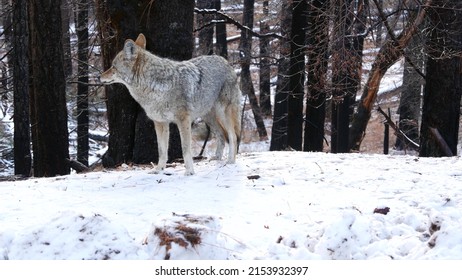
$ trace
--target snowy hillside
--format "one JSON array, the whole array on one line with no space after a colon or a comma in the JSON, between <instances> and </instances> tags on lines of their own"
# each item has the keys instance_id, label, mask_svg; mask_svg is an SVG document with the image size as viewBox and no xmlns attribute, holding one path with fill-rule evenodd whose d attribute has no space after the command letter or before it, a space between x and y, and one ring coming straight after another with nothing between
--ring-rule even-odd
<instances>
[{"instance_id":1,"label":"snowy hillside","mask_svg":"<svg viewBox=\"0 0 462 280\"><path fill-rule=\"evenodd\" d=\"M412 156L397 156L287 152L240 153L236 165L226 165L222 162L204 161L195 163L196 175L184 178L184 165L170 166L164 174L150 174L150 167L127 167L110 171L0 183L0 259L260 259L462 259L462 163L459 157L449 158L420 158Z\"/></svg>"}]
</instances>

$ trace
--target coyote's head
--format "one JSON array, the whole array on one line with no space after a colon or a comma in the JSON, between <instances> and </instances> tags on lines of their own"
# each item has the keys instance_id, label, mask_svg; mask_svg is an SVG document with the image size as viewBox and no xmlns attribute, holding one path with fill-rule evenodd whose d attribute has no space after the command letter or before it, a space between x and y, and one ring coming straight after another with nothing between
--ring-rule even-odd
<instances>
[{"instance_id":1,"label":"coyote's head","mask_svg":"<svg viewBox=\"0 0 462 280\"><path fill-rule=\"evenodd\" d=\"M141 62L139 62L140 55L144 52L146 45L146 39L143 34L139 34L135 42L134 40L128 39L125 41L123 50L118 53L114 59L110 68L101 74L100 81L105 84L120 83L127 85L131 84L133 80L136 76L137 69L136 65Z\"/></svg>"}]
</instances>

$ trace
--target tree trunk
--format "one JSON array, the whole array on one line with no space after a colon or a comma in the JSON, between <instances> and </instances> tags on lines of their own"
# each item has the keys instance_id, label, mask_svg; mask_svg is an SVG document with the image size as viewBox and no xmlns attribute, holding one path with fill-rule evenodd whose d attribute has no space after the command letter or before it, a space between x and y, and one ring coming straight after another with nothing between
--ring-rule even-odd
<instances>
[{"instance_id":1,"label":"tree trunk","mask_svg":"<svg viewBox=\"0 0 462 280\"><path fill-rule=\"evenodd\" d=\"M340 38L339 42L334 47L337 51L333 55L333 72L332 85L333 89L332 108L332 118L331 151L334 153L344 153L349 151L349 135L350 117L352 114L352 104L354 103L361 79L362 61L362 54L364 37L363 33L365 29L366 11L363 1L340 0L339 15L337 26L338 26L336 38ZM355 15L353 11L357 11Z\"/></svg>"},{"instance_id":2,"label":"tree trunk","mask_svg":"<svg viewBox=\"0 0 462 280\"><path fill-rule=\"evenodd\" d=\"M215 27L216 31L216 54L217 54L227 59L228 57L227 38L226 23L216 23ZM221 10L221 0L214 0L216 10L219 11Z\"/></svg>"},{"instance_id":3,"label":"tree trunk","mask_svg":"<svg viewBox=\"0 0 462 280\"><path fill-rule=\"evenodd\" d=\"M271 115L270 88L271 70L269 55L270 57L270 40L267 36L259 39L260 55L260 71L259 78L260 100L260 107L262 112L266 117L270 117ZM260 31L263 35L269 33L269 27L268 22L269 10L268 6L270 1L266 0L263 3L263 17L260 21Z\"/></svg>"},{"instance_id":4,"label":"tree trunk","mask_svg":"<svg viewBox=\"0 0 462 280\"><path fill-rule=\"evenodd\" d=\"M13 33L12 25L12 21L13 23L11 8L12 10L12 4L10 0L1 0L0 5L0 18L3 29L0 34L0 36L3 35L3 40L1 44L2 56L1 54L2 60L0 66L0 73L1 77L0 82L0 97L2 102L9 99L9 93L11 92L12 74L11 74L13 65L12 64L11 52L12 50L12 31Z\"/></svg>"},{"instance_id":5,"label":"tree trunk","mask_svg":"<svg viewBox=\"0 0 462 280\"><path fill-rule=\"evenodd\" d=\"M103 158L103 165L106 167L113 167L119 164L133 162L133 152L135 140L135 127L138 116L142 109L130 95L126 87L120 84L114 84L105 87L107 112L109 130L108 149ZM107 69L111 66L113 58L122 49L124 41L129 38L135 39L139 32L138 25L138 20L142 12L135 9L138 7L142 10L146 7L148 0L137 3L133 1L117 0L112 1L98 0L96 5L97 9L98 26L100 35L103 64L103 68ZM146 145L144 151L146 155L153 155L155 147L153 142L151 145ZM150 134L154 135L154 128L150 131L145 131L141 129L145 134ZM157 158L151 157L150 160L157 163Z\"/></svg>"},{"instance_id":6,"label":"tree trunk","mask_svg":"<svg viewBox=\"0 0 462 280\"><path fill-rule=\"evenodd\" d=\"M379 21L376 26L376 45L380 47L382 45L383 37L383 21L379 16ZM378 0L377 4L377 9L382 11L383 9L383 0Z\"/></svg>"},{"instance_id":7,"label":"tree trunk","mask_svg":"<svg viewBox=\"0 0 462 280\"><path fill-rule=\"evenodd\" d=\"M424 62L423 53L423 42L419 40L419 36L415 36L409 43L404 52L406 59L404 64L402 89L399 107L397 112L399 115L398 127L408 138L398 137L396 139L395 148L398 150L406 150L415 147L407 140L409 139L416 143L419 143L419 121L421 105L421 97L423 78L418 71L422 72ZM415 67L419 67L416 71Z\"/></svg>"},{"instance_id":8,"label":"tree trunk","mask_svg":"<svg viewBox=\"0 0 462 280\"><path fill-rule=\"evenodd\" d=\"M76 30L78 43L78 74L77 97L77 160L86 166L88 166L89 145L89 123L88 100L88 83L89 79L88 56L89 39L88 26L88 0L80 0L76 5Z\"/></svg>"},{"instance_id":9,"label":"tree trunk","mask_svg":"<svg viewBox=\"0 0 462 280\"><path fill-rule=\"evenodd\" d=\"M38 177L69 174L70 169L67 163L69 156L66 97L65 96L66 83L64 74L62 36L61 13L60 7L61 1L56 2L37 0L28 0L29 20L32 74L32 93L31 104L34 108L34 114L32 126L34 133L32 134L35 138L33 142L34 159L34 175Z\"/></svg>"},{"instance_id":10,"label":"tree trunk","mask_svg":"<svg viewBox=\"0 0 462 280\"><path fill-rule=\"evenodd\" d=\"M2 1L0 6L1 10L1 22L3 29L2 33L4 40L1 46L4 51L5 51L6 55L6 61L8 62L1 66L2 70L2 78L3 78L1 82L5 92L10 92L11 83L10 85L11 77L11 71L12 67L11 60L11 55L7 53L12 49L13 32L12 25L13 24L12 11L11 13L12 5L11 0L0 0Z\"/></svg>"},{"instance_id":11,"label":"tree trunk","mask_svg":"<svg viewBox=\"0 0 462 280\"><path fill-rule=\"evenodd\" d=\"M291 49L290 68L289 72L290 78L290 93L288 97L288 145L293 149L300 151L302 150L303 116L304 87L305 77L305 36L307 24L307 17L306 19L307 9L306 0L294 0L293 3L292 14L291 41Z\"/></svg>"},{"instance_id":12,"label":"tree trunk","mask_svg":"<svg viewBox=\"0 0 462 280\"><path fill-rule=\"evenodd\" d=\"M326 108L327 75L328 59L328 38L329 18L327 14L329 4L329 0L315 0L310 3L308 18L308 66L308 90L306 110L305 132L304 141L304 151L323 151L324 131Z\"/></svg>"},{"instance_id":13,"label":"tree trunk","mask_svg":"<svg viewBox=\"0 0 462 280\"><path fill-rule=\"evenodd\" d=\"M211 22L215 16L208 14L196 14L196 23L198 30L199 28L198 35L199 43L197 53L199 55L209 55L213 54L213 35L214 31L213 26ZM213 0L197 0L197 8L202 9L211 9L215 8L215 4Z\"/></svg>"},{"instance_id":14,"label":"tree trunk","mask_svg":"<svg viewBox=\"0 0 462 280\"><path fill-rule=\"evenodd\" d=\"M193 48L193 15L194 1L167 0L149 1L151 0L137 1L120 0L114 1L104 1L100 0L98 4L98 14L100 31L103 47L104 68L107 69L111 64L113 58L122 48L124 41L129 38L135 39L139 33L145 33L147 40L147 49L159 56L182 60L191 59ZM153 123L146 116L145 112L141 108L131 97L123 85L111 85L106 87L109 127L110 133L108 150L103 159L103 165L112 166L125 162L146 163L158 161L157 143ZM175 125L171 125L169 148L169 161L182 157L181 144L178 130Z\"/></svg>"},{"instance_id":15,"label":"tree trunk","mask_svg":"<svg viewBox=\"0 0 462 280\"><path fill-rule=\"evenodd\" d=\"M70 37L70 30L69 32L71 18L72 8L72 3L68 0L63 0L61 4L62 28L62 40L64 56L64 65L65 75L66 79L71 77L73 73L72 60L71 42Z\"/></svg>"},{"instance_id":16,"label":"tree trunk","mask_svg":"<svg viewBox=\"0 0 462 280\"><path fill-rule=\"evenodd\" d=\"M431 4L432 0L427 0L422 6L415 18L410 20L406 25L400 35L395 38L391 35L380 49L374 61L367 81L365 86L355 114L354 114L349 137L349 144L350 150L359 150L369 120L371 115L371 111L376 99L381 80L388 69L391 66L402 57L404 49L417 31L419 26L425 18L426 10Z\"/></svg>"},{"instance_id":17,"label":"tree trunk","mask_svg":"<svg viewBox=\"0 0 462 280\"><path fill-rule=\"evenodd\" d=\"M428 56L426 71L426 81L424 94L421 131L420 152L420 156L436 157L443 156L447 156L450 152L446 152L441 148L447 145L454 156L457 154L460 112L460 106L462 91L462 65L460 55L462 48L462 29L459 27L462 22L462 3L457 0L435 0L432 8L428 11L430 22L431 33L427 44ZM437 138L437 133L431 133L432 129L441 134L442 139L438 142Z\"/></svg>"},{"instance_id":18,"label":"tree trunk","mask_svg":"<svg viewBox=\"0 0 462 280\"><path fill-rule=\"evenodd\" d=\"M29 97L29 36L28 21L27 0L15 0L13 4L13 49L14 51L12 56L13 70L14 109L14 157L15 175L31 176L30 126L29 109L30 104Z\"/></svg>"},{"instance_id":19,"label":"tree trunk","mask_svg":"<svg viewBox=\"0 0 462 280\"><path fill-rule=\"evenodd\" d=\"M255 120L257 128L258 133L261 140L267 139L267 134L265 125L261 115L261 110L258 103L252 81L251 76L250 68L251 58L252 36L248 30L242 30L241 32L240 47L239 47L241 54L241 89L245 95L249 96L249 101L251 105ZM254 0L244 0L243 22L242 24L250 29L254 28L253 27L254 15Z\"/></svg>"},{"instance_id":20,"label":"tree trunk","mask_svg":"<svg viewBox=\"0 0 462 280\"><path fill-rule=\"evenodd\" d=\"M288 132L288 101L290 78L289 72L290 70L290 62L291 44L289 38L291 33L292 19L292 5L291 1L283 1L281 9L281 34L285 39L281 39L280 44L280 58L278 62L278 70L277 85L274 106L272 131L271 134L270 151L280 151L288 148L287 136Z\"/></svg>"}]
</instances>

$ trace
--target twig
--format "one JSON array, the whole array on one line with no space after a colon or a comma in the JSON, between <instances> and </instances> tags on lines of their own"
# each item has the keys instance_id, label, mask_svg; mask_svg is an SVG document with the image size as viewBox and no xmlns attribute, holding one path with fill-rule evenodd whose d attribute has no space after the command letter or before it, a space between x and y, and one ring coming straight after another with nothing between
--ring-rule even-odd
<instances>
[{"instance_id":1,"label":"twig","mask_svg":"<svg viewBox=\"0 0 462 280\"><path fill-rule=\"evenodd\" d=\"M392 120L381 108L380 105L377 110L384 116L388 125L395 130L397 137L399 137L405 142L409 143L411 147L417 150L419 150L420 146L406 135Z\"/></svg>"}]
</instances>

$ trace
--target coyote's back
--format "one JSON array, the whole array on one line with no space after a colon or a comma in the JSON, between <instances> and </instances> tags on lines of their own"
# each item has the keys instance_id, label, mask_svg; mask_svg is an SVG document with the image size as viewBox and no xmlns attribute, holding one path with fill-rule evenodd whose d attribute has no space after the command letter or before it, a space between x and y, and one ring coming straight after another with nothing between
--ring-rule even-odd
<instances>
[{"instance_id":1,"label":"coyote's back","mask_svg":"<svg viewBox=\"0 0 462 280\"><path fill-rule=\"evenodd\" d=\"M166 166L168 145L168 124L172 122L177 124L179 129L186 168L186 174L193 174L193 170L191 150L191 122L200 116L209 125L217 137L218 141L216 156L220 160L226 141L229 145L228 162L234 163L241 130L240 117L240 101L241 95L237 81L237 77L233 69L224 58L217 56L202 56L186 61L176 61L158 57L145 50L145 37L141 33L135 42L129 39L125 43L124 48L113 60L112 67L101 75L101 81L108 84L113 83L122 83L127 87L131 95L144 109L148 117L154 121L158 140L159 154L159 162L156 170L162 170Z\"/></svg>"}]
</instances>

